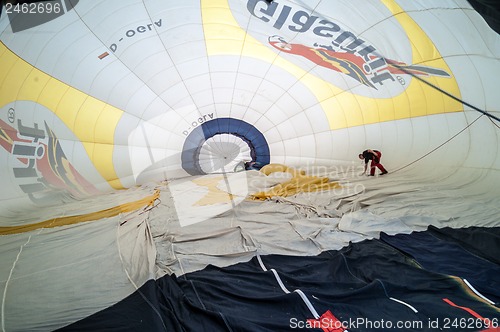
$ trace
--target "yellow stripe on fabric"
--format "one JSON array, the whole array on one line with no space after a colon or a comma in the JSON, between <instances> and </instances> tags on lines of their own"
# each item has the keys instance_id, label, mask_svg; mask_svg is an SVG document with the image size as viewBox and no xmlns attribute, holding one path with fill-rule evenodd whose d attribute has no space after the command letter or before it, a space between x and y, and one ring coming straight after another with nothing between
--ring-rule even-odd
<instances>
[{"instance_id":1,"label":"yellow stripe on fabric","mask_svg":"<svg viewBox=\"0 0 500 332\"><path fill-rule=\"evenodd\" d=\"M265 200L276 196L283 197L291 196L299 193L323 191L341 188L340 184L336 182L330 182L329 178L325 177L310 176L306 175L304 171L299 171L281 164L269 164L262 167L260 171L266 175L277 172L285 172L291 174L292 178L287 181L274 186L268 191L262 192L258 192L249 196L249 199L256 200Z\"/></svg>"},{"instance_id":2,"label":"yellow stripe on fabric","mask_svg":"<svg viewBox=\"0 0 500 332\"><path fill-rule=\"evenodd\" d=\"M56 218L33 224L19 226L5 227L0 227L0 235L7 235L23 233L43 228L52 228L71 225L79 223L95 221L116 216L121 213L125 213L135 211L143 207L152 206L159 197L160 194L158 190L155 193L142 199L132 202L127 203L103 210L91 213L80 215Z\"/></svg>"},{"instance_id":3,"label":"yellow stripe on fabric","mask_svg":"<svg viewBox=\"0 0 500 332\"><path fill-rule=\"evenodd\" d=\"M411 79L410 85L400 94L391 98L377 98L354 94L349 91L345 91L313 75L287 60L277 55L270 49L269 45L263 44L250 35L239 26L232 14L227 0L201 0L202 18L208 56L225 55L246 56L256 58L280 67L295 77L315 96L325 113L331 129L339 129L381 122L442 113L463 111L461 104L416 79ZM451 71L432 42L422 29L414 22L412 18L399 7L394 0L382 0L388 9L394 14L405 31L410 41L413 54L412 64L420 64L442 69L451 74ZM459 98L460 92L455 78L430 77L424 79Z\"/></svg>"},{"instance_id":4,"label":"yellow stripe on fabric","mask_svg":"<svg viewBox=\"0 0 500 332\"><path fill-rule=\"evenodd\" d=\"M207 191L206 195L200 199L196 203L192 204L196 206L201 206L212 205L220 203L226 203L230 202L234 200L235 196L229 193L219 189L217 186L220 181L223 180L223 177L209 178L202 178L204 177L193 180L192 182L199 186L206 187Z\"/></svg>"},{"instance_id":5,"label":"yellow stripe on fabric","mask_svg":"<svg viewBox=\"0 0 500 332\"><path fill-rule=\"evenodd\" d=\"M75 135L82 143L96 169L113 188L120 189L124 188L117 176L113 162L114 133L119 120L123 116L123 111L84 93L56 79L36 68L19 57L7 48L4 44L0 42L0 100L0 107L19 100L33 101L42 105L57 115L61 120Z\"/></svg>"},{"instance_id":6,"label":"yellow stripe on fabric","mask_svg":"<svg viewBox=\"0 0 500 332\"><path fill-rule=\"evenodd\" d=\"M227 0L201 0L202 18L208 56L219 55L238 55L256 58L271 63L285 70L305 83L320 100L325 99L332 94L331 86L326 82L308 73L298 66L276 55L269 47L269 45L265 45L246 33L238 24L234 18L231 11Z\"/></svg>"},{"instance_id":7,"label":"yellow stripe on fabric","mask_svg":"<svg viewBox=\"0 0 500 332\"><path fill-rule=\"evenodd\" d=\"M382 0L382 2L394 15L403 28L409 38L412 51L412 63L443 69L452 75L452 72L431 40L419 25L393 0ZM462 109L462 104L448 97L443 98L443 94L419 81L414 79L409 89L409 93L416 93L420 90L425 90L426 106L436 109L429 109L429 114L433 114L451 112L455 112ZM433 76L422 78L458 98L462 98L455 77L446 78ZM438 107L442 107L441 112Z\"/></svg>"}]
</instances>

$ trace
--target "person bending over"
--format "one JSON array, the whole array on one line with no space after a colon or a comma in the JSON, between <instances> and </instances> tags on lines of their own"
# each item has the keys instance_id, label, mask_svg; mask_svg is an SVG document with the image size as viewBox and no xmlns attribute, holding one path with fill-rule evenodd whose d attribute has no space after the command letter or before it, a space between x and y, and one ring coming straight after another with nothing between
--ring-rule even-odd
<instances>
[{"instance_id":1,"label":"person bending over","mask_svg":"<svg viewBox=\"0 0 500 332\"><path fill-rule=\"evenodd\" d=\"M381 175L387 174L388 172L380 162L381 156L382 156L381 151L368 149L359 154L359 159L365 159L364 172L363 174L366 174L368 163L370 161L371 161L370 168L370 176L374 176L375 174L375 167L379 168L380 172L381 170Z\"/></svg>"}]
</instances>

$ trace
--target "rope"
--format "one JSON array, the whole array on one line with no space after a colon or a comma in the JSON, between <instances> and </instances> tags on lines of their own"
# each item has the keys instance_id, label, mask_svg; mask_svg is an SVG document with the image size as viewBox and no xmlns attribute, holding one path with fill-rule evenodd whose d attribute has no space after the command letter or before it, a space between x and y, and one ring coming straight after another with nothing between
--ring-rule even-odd
<instances>
[{"instance_id":1,"label":"rope","mask_svg":"<svg viewBox=\"0 0 500 332\"><path fill-rule=\"evenodd\" d=\"M390 172L393 173L397 172L417 162L426 157L443 146L445 145L452 140L471 126L477 121L485 114L482 114L477 118L457 133L438 146L422 156L406 165L399 168L394 171Z\"/></svg>"},{"instance_id":2,"label":"rope","mask_svg":"<svg viewBox=\"0 0 500 332\"><path fill-rule=\"evenodd\" d=\"M384 58L384 60L385 60L393 66L404 72L431 87L451 98L463 104L468 106L474 110L483 114L487 116L491 119L495 119L496 121L500 122L500 118L499 118L494 115L489 113L489 112L482 110L475 106L457 97L446 91L416 75L412 73L403 67L396 64Z\"/></svg>"},{"instance_id":3,"label":"rope","mask_svg":"<svg viewBox=\"0 0 500 332\"><path fill-rule=\"evenodd\" d=\"M419 158L413 161L408 164L393 171L390 173L394 173L403 169L421 160L440 148L445 145L460 134L467 129L484 115L488 117L493 124L498 128L500 128L493 120L494 119L500 123L500 118L484 110L482 110L475 106L457 97L433 84L414 74L403 67L391 62L391 66L393 66L431 87L454 100L459 102L463 104L482 114L481 115L457 133L441 144ZM387 59L383 58L388 62Z\"/></svg>"}]
</instances>

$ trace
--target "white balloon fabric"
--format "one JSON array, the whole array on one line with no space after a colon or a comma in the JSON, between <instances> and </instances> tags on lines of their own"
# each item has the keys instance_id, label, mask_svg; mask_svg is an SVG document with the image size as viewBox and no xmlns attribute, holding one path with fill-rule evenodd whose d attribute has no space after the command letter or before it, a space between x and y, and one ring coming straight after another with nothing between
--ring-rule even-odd
<instances>
[{"instance_id":1,"label":"white balloon fabric","mask_svg":"<svg viewBox=\"0 0 500 332\"><path fill-rule=\"evenodd\" d=\"M4 6L1 24L2 56L2 128L4 135L2 166L6 173L2 178L3 200L41 203L51 191L80 196L133 186L144 170L162 169L160 177L179 177L184 175L209 173L227 161L227 165L249 158L265 163L274 162L296 165L353 159L364 147L375 146L389 153L394 166L403 165L423 155L471 123L481 114L444 94L441 90L482 110L498 114L499 97L493 92L498 71L498 37L466 2L440 2L384 1L377 3L324 2L230 1L191 1L175 4L153 1L128 0L119 2L55 1L45 3L60 10L58 16L30 27L26 20L43 15L27 13L13 5ZM427 161L441 165L499 169L498 131L485 116L456 139L462 142L442 151L439 160L432 155ZM219 140L228 153L207 147Z\"/></svg>"},{"instance_id":2,"label":"white balloon fabric","mask_svg":"<svg viewBox=\"0 0 500 332\"><path fill-rule=\"evenodd\" d=\"M170 191L182 226L194 224L234 207L247 195L250 184L237 174L245 161L260 164L279 163L297 167L359 162L357 154L370 147L382 151L390 172L417 162L417 172L426 176L458 173L461 169L478 171L483 182L493 186L500 173L500 97L497 86L500 69L500 38L465 0L306 1L296 0L189 0L178 2L159 0L56 0L29 4L4 4L0 21L0 227L12 227L37 222L77 211L78 200L95 197L123 189L166 180L171 182ZM0 235L0 241L11 244L3 277L2 330L61 327L121 299L136 288L116 290L114 297L69 319L55 317L41 325L26 325L8 307L16 269L17 241L29 241L23 235ZM237 188L238 200L201 203L200 196L232 186ZM143 270L134 277L121 278L140 285L151 276ZM100 222L81 230L88 234L109 227ZM147 271L152 271L150 243L140 250L149 256ZM123 239L103 239L109 246L124 245ZM209 182L189 182L193 177L208 175ZM131 200L127 195L108 204L112 206ZM49 231L51 241L57 240L57 232ZM86 259L80 250L72 259ZM119 261L108 273L117 273ZM69 208L57 215L60 206Z\"/></svg>"}]
</instances>

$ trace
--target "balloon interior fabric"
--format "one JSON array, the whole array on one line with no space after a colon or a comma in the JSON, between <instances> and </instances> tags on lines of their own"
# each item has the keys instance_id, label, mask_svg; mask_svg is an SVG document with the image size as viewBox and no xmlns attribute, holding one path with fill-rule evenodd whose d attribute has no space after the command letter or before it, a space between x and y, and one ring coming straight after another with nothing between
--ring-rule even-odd
<instances>
[{"instance_id":1,"label":"balloon interior fabric","mask_svg":"<svg viewBox=\"0 0 500 332\"><path fill-rule=\"evenodd\" d=\"M491 9L484 19L478 11L487 7L487 1L445 0L335 0L190 0L179 2L153 0L56 0L39 2L8 1L0 9L0 251L1 331L93 330L224 331L276 331L307 329L322 331L419 330L447 329L491 331L499 330L500 185L500 93L500 39ZM357 156L365 151L377 159L368 164Z\"/></svg>"}]
</instances>

